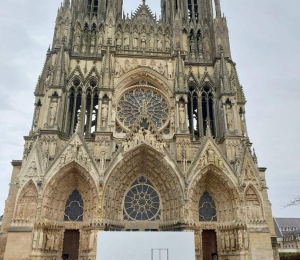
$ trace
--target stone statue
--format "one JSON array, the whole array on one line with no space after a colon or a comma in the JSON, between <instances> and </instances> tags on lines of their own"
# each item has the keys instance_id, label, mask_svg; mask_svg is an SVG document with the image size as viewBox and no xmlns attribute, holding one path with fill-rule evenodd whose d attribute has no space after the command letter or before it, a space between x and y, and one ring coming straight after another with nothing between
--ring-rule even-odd
<instances>
[{"instance_id":1,"label":"stone statue","mask_svg":"<svg viewBox=\"0 0 300 260\"><path fill-rule=\"evenodd\" d=\"M34 233L33 238L32 247L34 250L38 247L37 246L38 233L37 229Z\"/></svg>"},{"instance_id":2,"label":"stone statue","mask_svg":"<svg viewBox=\"0 0 300 260\"><path fill-rule=\"evenodd\" d=\"M121 76L122 67L121 66L118 60L116 60L115 65L115 76L117 77Z\"/></svg>"},{"instance_id":3,"label":"stone statue","mask_svg":"<svg viewBox=\"0 0 300 260\"><path fill-rule=\"evenodd\" d=\"M166 51L170 51L171 47L170 43L170 39L169 35L166 35L165 41L166 47Z\"/></svg>"},{"instance_id":4,"label":"stone statue","mask_svg":"<svg viewBox=\"0 0 300 260\"><path fill-rule=\"evenodd\" d=\"M116 117L116 111L115 107L112 108L111 121L111 126L113 127L115 125Z\"/></svg>"},{"instance_id":5,"label":"stone statue","mask_svg":"<svg viewBox=\"0 0 300 260\"><path fill-rule=\"evenodd\" d=\"M28 170L28 177L34 177L38 175L37 172L37 165L35 161L32 161L32 162Z\"/></svg>"},{"instance_id":6,"label":"stone statue","mask_svg":"<svg viewBox=\"0 0 300 260\"><path fill-rule=\"evenodd\" d=\"M180 124L180 128L183 132L185 130L185 126L186 118L185 107L184 103L180 103L179 106L179 118Z\"/></svg>"},{"instance_id":7,"label":"stone statue","mask_svg":"<svg viewBox=\"0 0 300 260\"><path fill-rule=\"evenodd\" d=\"M244 249L243 248L243 235L241 230L239 228L238 233L238 245L240 250Z\"/></svg>"},{"instance_id":8,"label":"stone statue","mask_svg":"<svg viewBox=\"0 0 300 260\"><path fill-rule=\"evenodd\" d=\"M144 33L141 37L141 48L142 50L146 50L146 36Z\"/></svg>"},{"instance_id":9,"label":"stone statue","mask_svg":"<svg viewBox=\"0 0 300 260\"><path fill-rule=\"evenodd\" d=\"M86 34L85 34L83 38L82 48L81 52L84 53L85 53L87 48L87 44L88 38Z\"/></svg>"},{"instance_id":10,"label":"stone statue","mask_svg":"<svg viewBox=\"0 0 300 260\"><path fill-rule=\"evenodd\" d=\"M133 49L136 50L138 49L138 38L139 38L137 33L134 33L133 38Z\"/></svg>"},{"instance_id":11,"label":"stone statue","mask_svg":"<svg viewBox=\"0 0 300 260\"><path fill-rule=\"evenodd\" d=\"M244 230L244 246L245 250L248 250L249 246L248 234L246 230Z\"/></svg>"},{"instance_id":12,"label":"stone statue","mask_svg":"<svg viewBox=\"0 0 300 260\"><path fill-rule=\"evenodd\" d=\"M38 105L37 104L34 118L33 125L35 129L38 125L39 118L40 114L40 108L42 108Z\"/></svg>"},{"instance_id":13,"label":"stone statue","mask_svg":"<svg viewBox=\"0 0 300 260\"><path fill-rule=\"evenodd\" d=\"M155 38L153 34L153 32L150 36L150 38L149 47L150 51L154 51L155 45Z\"/></svg>"},{"instance_id":14,"label":"stone statue","mask_svg":"<svg viewBox=\"0 0 300 260\"><path fill-rule=\"evenodd\" d=\"M43 249L43 240L44 236L43 231L42 229L39 233L39 234L38 249L41 250Z\"/></svg>"},{"instance_id":15,"label":"stone statue","mask_svg":"<svg viewBox=\"0 0 300 260\"><path fill-rule=\"evenodd\" d=\"M201 35L198 39L198 50L199 54L202 54L203 52L203 44Z\"/></svg>"},{"instance_id":16,"label":"stone statue","mask_svg":"<svg viewBox=\"0 0 300 260\"><path fill-rule=\"evenodd\" d=\"M226 249L225 242L225 237L223 231L221 234L221 246L223 251L227 250Z\"/></svg>"},{"instance_id":17,"label":"stone statue","mask_svg":"<svg viewBox=\"0 0 300 260\"><path fill-rule=\"evenodd\" d=\"M59 250L60 240L60 238L61 236L59 232L55 235L54 248L54 250L57 251Z\"/></svg>"},{"instance_id":18,"label":"stone statue","mask_svg":"<svg viewBox=\"0 0 300 260\"><path fill-rule=\"evenodd\" d=\"M129 50L130 41L129 43L129 41L130 37L128 33L125 33L124 40L124 48L125 50Z\"/></svg>"},{"instance_id":19,"label":"stone statue","mask_svg":"<svg viewBox=\"0 0 300 260\"><path fill-rule=\"evenodd\" d=\"M170 123L171 129L173 129L174 131L175 127L175 114L173 110L171 113L170 119Z\"/></svg>"},{"instance_id":20,"label":"stone statue","mask_svg":"<svg viewBox=\"0 0 300 260\"><path fill-rule=\"evenodd\" d=\"M161 36L160 36L157 41L157 50L159 51L163 51L163 40Z\"/></svg>"},{"instance_id":21,"label":"stone statue","mask_svg":"<svg viewBox=\"0 0 300 260\"><path fill-rule=\"evenodd\" d=\"M225 241L226 251L230 251L230 241L229 232L225 232Z\"/></svg>"},{"instance_id":22,"label":"stone statue","mask_svg":"<svg viewBox=\"0 0 300 260\"><path fill-rule=\"evenodd\" d=\"M99 32L98 41L98 54L101 54L101 50L103 45L103 39L104 41L103 37L103 33L101 32Z\"/></svg>"},{"instance_id":23,"label":"stone statue","mask_svg":"<svg viewBox=\"0 0 300 260\"><path fill-rule=\"evenodd\" d=\"M230 237L231 243L230 241L231 245L231 250L234 251L235 249L235 235L233 230L230 235Z\"/></svg>"},{"instance_id":24,"label":"stone statue","mask_svg":"<svg viewBox=\"0 0 300 260\"><path fill-rule=\"evenodd\" d=\"M51 250L51 234L49 233L47 234L46 235L46 245L45 249L47 250Z\"/></svg>"},{"instance_id":25,"label":"stone statue","mask_svg":"<svg viewBox=\"0 0 300 260\"><path fill-rule=\"evenodd\" d=\"M190 49L192 58L195 58L196 46L196 44L194 40L194 36L192 35L190 39Z\"/></svg>"},{"instance_id":26,"label":"stone statue","mask_svg":"<svg viewBox=\"0 0 300 260\"><path fill-rule=\"evenodd\" d=\"M49 125L52 126L55 124L56 114L57 116L58 101L57 99L53 99L51 103L50 109L49 120Z\"/></svg>"},{"instance_id":27,"label":"stone statue","mask_svg":"<svg viewBox=\"0 0 300 260\"><path fill-rule=\"evenodd\" d=\"M102 121L102 125L104 128L107 124L108 114L108 106L107 104L103 104L102 107L102 117L101 115Z\"/></svg>"},{"instance_id":28,"label":"stone statue","mask_svg":"<svg viewBox=\"0 0 300 260\"><path fill-rule=\"evenodd\" d=\"M116 43L116 47L117 49L121 49L122 45L122 36L120 32L118 32L117 35Z\"/></svg>"},{"instance_id":29,"label":"stone statue","mask_svg":"<svg viewBox=\"0 0 300 260\"><path fill-rule=\"evenodd\" d=\"M94 32L91 37L90 53L90 54L94 54L95 51L96 39Z\"/></svg>"},{"instance_id":30,"label":"stone statue","mask_svg":"<svg viewBox=\"0 0 300 260\"><path fill-rule=\"evenodd\" d=\"M159 66L158 65L158 70L160 74L164 75L164 71L165 73L164 68L161 62Z\"/></svg>"},{"instance_id":31,"label":"stone statue","mask_svg":"<svg viewBox=\"0 0 300 260\"><path fill-rule=\"evenodd\" d=\"M130 69L131 71L131 68L130 61L127 59L126 58L125 65L125 70L127 73Z\"/></svg>"},{"instance_id":32,"label":"stone statue","mask_svg":"<svg viewBox=\"0 0 300 260\"><path fill-rule=\"evenodd\" d=\"M80 31L78 32L76 32L74 44L73 50L76 54L77 53L79 52L80 44Z\"/></svg>"},{"instance_id":33,"label":"stone statue","mask_svg":"<svg viewBox=\"0 0 300 260\"><path fill-rule=\"evenodd\" d=\"M234 123L232 112L232 108L230 104L226 104L226 108L225 106L226 112L227 128L229 131L233 131L233 121Z\"/></svg>"},{"instance_id":34,"label":"stone statue","mask_svg":"<svg viewBox=\"0 0 300 260\"><path fill-rule=\"evenodd\" d=\"M92 230L90 234L89 245L89 250L93 250L94 246L95 239L95 235L93 231Z\"/></svg>"}]
</instances>

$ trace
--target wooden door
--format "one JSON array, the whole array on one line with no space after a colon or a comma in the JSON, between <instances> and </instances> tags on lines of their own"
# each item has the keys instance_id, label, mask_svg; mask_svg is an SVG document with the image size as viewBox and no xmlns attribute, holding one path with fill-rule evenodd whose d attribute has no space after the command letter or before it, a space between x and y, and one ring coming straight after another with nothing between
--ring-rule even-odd
<instances>
[{"instance_id":1,"label":"wooden door","mask_svg":"<svg viewBox=\"0 0 300 260\"><path fill-rule=\"evenodd\" d=\"M65 233L64 237L63 254L62 258L64 259L71 260L77 260L79 255L79 244L80 234L78 230L66 230Z\"/></svg>"},{"instance_id":2,"label":"wooden door","mask_svg":"<svg viewBox=\"0 0 300 260\"><path fill-rule=\"evenodd\" d=\"M202 244L203 256L203 260L212 260L214 255L218 254L217 253L217 247L216 234L214 230L204 230L202 234Z\"/></svg>"}]
</instances>

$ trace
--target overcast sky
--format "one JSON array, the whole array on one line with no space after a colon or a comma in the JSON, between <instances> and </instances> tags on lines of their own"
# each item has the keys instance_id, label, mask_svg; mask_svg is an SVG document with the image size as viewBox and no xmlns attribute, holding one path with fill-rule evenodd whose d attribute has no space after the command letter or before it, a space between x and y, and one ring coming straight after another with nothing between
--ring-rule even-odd
<instances>
[{"instance_id":1,"label":"overcast sky","mask_svg":"<svg viewBox=\"0 0 300 260\"><path fill-rule=\"evenodd\" d=\"M283 202L300 193L299 182L300 171L298 165L300 152L300 56L299 52L300 40L299 30L300 18L300 0L276 0L268 1L254 0L250 1L242 0L221 0L222 10L227 18L230 32L231 47L233 59L237 64L240 80L243 85L248 102L246 111L249 134L256 150L260 167L267 167L267 181L270 199L273 205L273 212L275 217L300 217L300 206L287 209L280 209ZM33 94L36 83L44 62L47 48L52 41L53 31L57 10L62 0L0 0L0 64L1 78L0 82L1 96L0 109L1 113L0 126L0 216L4 209L4 204L7 197L12 167L10 163L12 159L21 159L23 150L23 136L28 135L32 120L34 99ZM134 10L143 0L125 0L124 5L126 13ZM154 12L160 13L160 0L152 0L147 2Z\"/></svg>"}]
</instances>

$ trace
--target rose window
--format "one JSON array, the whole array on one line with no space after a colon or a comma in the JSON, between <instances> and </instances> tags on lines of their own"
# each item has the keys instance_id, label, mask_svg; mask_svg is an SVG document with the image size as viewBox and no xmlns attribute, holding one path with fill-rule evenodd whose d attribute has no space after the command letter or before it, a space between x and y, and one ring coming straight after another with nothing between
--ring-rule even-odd
<instances>
[{"instance_id":1,"label":"rose window","mask_svg":"<svg viewBox=\"0 0 300 260\"><path fill-rule=\"evenodd\" d=\"M148 116L152 121L155 126L160 129L166 126L168 122L169 118L169 107L166 98L162 94L152 87L148 85L139 85L126 91L121 97L118 104L117 111L117 117L119 122L125 129L129 129L136 121L139 116L144 115Z\"/></svg>"},{"instance_id":2,"label":"rose window","mask_svg":"<svg viewBox=\"0 0 300 260\"><path fill-rule=\"evenodd\" d=\"M124 220L131 221L153 221L160 220L160 200L158 194L155 190L151 182L144 177L139 177L132 185L130 189L125 197L124 204Z\"/></svg>"},{"instance_id":3,"label":"rose window","mask_svg":"<svg viewBox=\"0 0 300 260\"><path fill-rule=\"evenodd\" d=\"M217 215L215 203L213 199L208 192L204 192L200 200L199 205L199 220L202 221L206 221L208 222L213 221L217 221Z\"/></svg>"}]
</instances>

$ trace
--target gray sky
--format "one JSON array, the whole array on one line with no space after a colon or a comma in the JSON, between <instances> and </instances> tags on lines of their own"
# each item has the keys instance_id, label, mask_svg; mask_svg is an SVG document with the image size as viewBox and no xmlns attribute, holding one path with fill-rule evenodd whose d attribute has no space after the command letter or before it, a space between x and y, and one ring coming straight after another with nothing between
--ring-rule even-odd
<instances>
[{"instance_id":1,"label":"gray sky","mask_svg":"<svg viewBox=\"0 0 300 260\"><path fill-rule=\"evenodd\" d=\"M230 32L231 46L233 59L237 64L240 79L245 91L248 102L247 107L247 119L249 134L257 153L260 167L268 167L267 176L267 181L270 199L273 205L273 212L275 217L300 217L300 206L282 210L281 205L283 201L287 201L295 195L300 194L299 181L300 172L298 165L300 145L300 76L299 55L300 38L299 33L300 15L300 0L276 0L268 1L254 0L250 1L232 0L221 0L222 10L227 18ZM44 62L47 48L52 41L55 18L61 0L0 0L0 31L1 35L0 48L1 94L0 115L0 216L4 209L4 202L7 197L12 167L10 163L12 159L22 159L23 142L23 136L28 135L32 121L34 97L33 92ZM124 0L125 12L130 12L131 8L135 9L142 1L132 0ZM160 0L152 0L147 2L154 12L160 13Z\"/></svg>"}]
</instances>

